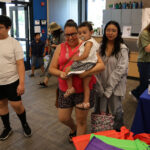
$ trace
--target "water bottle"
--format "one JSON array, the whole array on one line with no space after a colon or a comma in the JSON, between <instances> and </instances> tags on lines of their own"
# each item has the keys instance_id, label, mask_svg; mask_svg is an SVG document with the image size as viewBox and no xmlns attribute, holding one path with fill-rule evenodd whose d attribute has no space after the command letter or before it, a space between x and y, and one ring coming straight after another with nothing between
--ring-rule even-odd
<instances>
[{"instance_id":1,"label":"water bottle","mask_svg":"<svg viewBox=\"0 0 150 150\"><path fill-rule=\"evenodd\" d=\"M148 93L150 96L150 77L148 80Z\"/></svg>"}]
</instances>

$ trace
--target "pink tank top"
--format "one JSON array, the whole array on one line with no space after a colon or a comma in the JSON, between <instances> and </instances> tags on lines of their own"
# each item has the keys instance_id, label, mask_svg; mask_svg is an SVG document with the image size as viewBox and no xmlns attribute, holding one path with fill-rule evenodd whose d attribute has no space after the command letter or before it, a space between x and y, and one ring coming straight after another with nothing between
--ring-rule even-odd
<instances>
[{"instance_id":1,"label":"pink tank top","mask_svg":"<svg viewBox=\"0 0 150 150\"><path fill-rule=\"evenodd\" d=\"M75 53L77 52L79 47L80 47L80 45L76 47L76 48L72 50L70 47L67 42L63 43L61 45L60 55L58 61L59 65L59 69L62 70L63 67L67 61L69 57L70 57ZM75 88L77 94L78 93L82 93L83 91L83 86L82 79L77 76L78 75L73 75L72 78L73 87ZM66 80L64 80L60 78L58 78L59 84L60 91L61 90L65 92L68 88ZM94 84L96 83L96 79L93 75L91 78L91 80L89 84L90 89L92 89ZM72 62L73 63L72 59L71 61L69 61L66 65L63 70L65 70L66 67L71 66Z\"/></svg>"}]
</instances>

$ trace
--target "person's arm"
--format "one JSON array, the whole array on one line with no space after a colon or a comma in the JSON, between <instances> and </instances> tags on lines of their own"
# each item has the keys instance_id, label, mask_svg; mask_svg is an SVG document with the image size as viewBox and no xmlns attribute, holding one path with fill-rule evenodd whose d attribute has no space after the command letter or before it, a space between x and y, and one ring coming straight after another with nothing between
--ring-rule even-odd
<instances>
[{"instance_id":1,"label":"person's arm","mask_svg":"<svg viewBox=\"0 0 150 150\"><path fill-rule=\"evenodd\" d=\"M120 82L123 75L127 74L128 66L129 57L128 56L128 50L127 48L123 48L121 51L121 52L118 59L117 65L115 69L113 71L109 76L107 83L107 85L104 90L105 90L104 94L108 99L111 96L113 91L118 84Z\"/></svg>"},{"instance_id":2,"label":"person's arm","mask_svg":"<svg viewBox=\"0 0 150 150\"><path fill-rule=\"evenodd\" d=\"M145 51L145 52L150 53L150 39L149 32L145 30L142 32L141 33L139 37L139 41L141 44L141 45Z\"/></svg>"},{"instance_id":3,"label":"person's arm","mask_svg":"<svg viewBox=\"0 0 150 150\"><path fill-rule=\"evenodd\" d=\"M66 73L62 71L59 70L59 66L58 61L60 53L61 46L59 45L58 45L55 51L50 65L49 70L50 73L55 76L60 77L63 79L66 79Z\"/></svg>"},{"instance_id":4,"label":"person's arm","mask_svg":"<svg viewBox=\"0 0 150 150\"><path fill-rule=\"evenodd\" d=\"M22 95L24 92L25 88L24 88L25 74L24 60L25 59L18 59L20 60L16 60L17 69L19 77L19 84L17 88L17 93L18 95Z\"/></svg>"},{"instance_id":5,"label":"person's arm","mask_svg":"<svg viewBox=\"0 0 150 150\"><path fill-rule=\"evenodd\" d=\"M145 47L145 51L148 53L150 53L150 44L147 44L149 45Z\"/></svg>"},{"instance_id":6,"label":"person's arm","mask_svg":"<svg viewBox=\"0 0 150 150\"><path fill-rule=\"evenodd\" d=\"M80 56L75 55L72 59L74 61L81 61L85 59L89 56L91 48L92 48L93 43L89 41L87 42L86 43L84 49L84 51L82 55Z\"/></svg>"},{"instance_id":7,"label":"person's arm","mask_svg":"<svg viewBox=\"0 0 150 150\"><path fill-rule=\"evenodd\" d=\"M98 60L96 64L92 69L88 70L78 76L81 78L85 78L85 77L94 75L99 73L103 71L105 68L104 64L98 52L97 54Z\"/></svg>"}]
</instances>

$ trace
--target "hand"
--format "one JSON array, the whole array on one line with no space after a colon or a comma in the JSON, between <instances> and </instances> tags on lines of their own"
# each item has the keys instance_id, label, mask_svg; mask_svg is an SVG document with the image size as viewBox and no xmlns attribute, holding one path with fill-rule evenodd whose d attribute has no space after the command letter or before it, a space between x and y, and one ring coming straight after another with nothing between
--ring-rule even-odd
<instances>
[{"instance_id":1,"label":"hand","mask_svg":"<svg viewBox=\"0 0 150 150\"><path fill-rule=\"evenodd\" d=\"M24 84L19 84L17 88L17 95L20 96L23 94L24 94L25 88L24 89Z\"/></svg>"},{"instance_id":2,"label":"hand","mask_svg":"<svg viewBox=\"0 0 150 150\"><path fill-rule=\"evenodd\" d=\"M60 74L60 78L64 79L68 78L66 76L68 75L64 72L61 72Z\"/></svg>"},{"instance_id":3,"label":"hand","mask_svg":"<svg viewBox=\"0 0 150 150\"><path fill-rule=\"evenodd\" d=\"M58 46L56 44L52 44L51 47L56 48Z\"/></svg>"},{"instance_id":4,"label":"hand","mask_svg":"<svg viewBox=\"0 0 150 150\"><path fill-rule=\"evenodd\" d=\"M74 61L78 61L79 56L73 56L72 59Z\"/></svg>"}]
</instances>

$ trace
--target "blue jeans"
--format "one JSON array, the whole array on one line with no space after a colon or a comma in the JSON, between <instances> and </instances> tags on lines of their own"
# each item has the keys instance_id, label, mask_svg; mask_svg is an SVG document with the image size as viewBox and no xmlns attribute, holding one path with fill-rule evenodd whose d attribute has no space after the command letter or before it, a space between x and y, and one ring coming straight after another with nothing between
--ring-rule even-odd
<instances>
[{"instance_id":1,"label":"blue jeans","mask_svg":"<svg viewBox=\"0 0 150 150\"><path fill-rule=\"evenodd\" d=\"M135 88L137 89L132 90L132 93L138 100L140 96L148 87L148 80L150 77L150 62L138 62L138 68L140 76L140 83L138 87Z\"/></svg>"}]
</instances>

